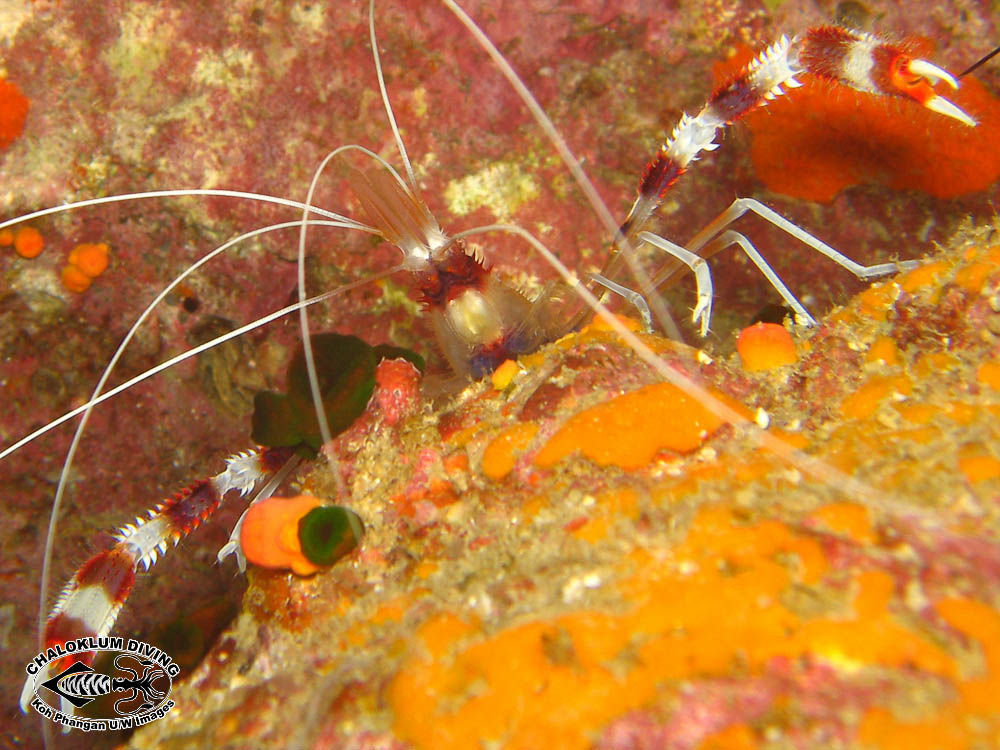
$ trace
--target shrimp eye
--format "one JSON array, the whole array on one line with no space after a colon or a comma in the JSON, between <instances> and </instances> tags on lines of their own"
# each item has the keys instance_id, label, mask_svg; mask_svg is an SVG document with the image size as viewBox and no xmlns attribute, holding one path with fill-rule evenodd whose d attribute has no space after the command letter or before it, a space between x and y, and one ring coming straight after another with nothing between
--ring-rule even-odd
<instances>
[{"instance_id":1,"label":"shrimp eye","mask_svg":"<svg viewBox=\"0 0 1000 750\"><path fill-rule=\"evenodd\" d=\"M347 554L356 547L364 531L363 522L354 512L339 506L321 506L310 511L298 521L298 535L303 555L314 565L329 566Z\"/></svg>"}]
</instances>

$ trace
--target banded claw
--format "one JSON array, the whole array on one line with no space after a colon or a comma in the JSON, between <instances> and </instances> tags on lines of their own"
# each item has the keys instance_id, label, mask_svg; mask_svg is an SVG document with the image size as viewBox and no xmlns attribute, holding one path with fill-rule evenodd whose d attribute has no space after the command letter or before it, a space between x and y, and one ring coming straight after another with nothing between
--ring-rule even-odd
<instances>
[{"instance_id":1,"label":"banded claw","mask_svg":"<svg viewBox=\"0 0 1000 750\"><path fill-rule=\"evenodd\" d=\"M249 508L242 513L235 526L226 544L221 548L217 554L217 562L221 564L230 556L234 556L240 573L246 572L247 562L240 540L243 523Z\"/></svg>"},{"instance_id":2,"label":"banded claw","mask_svg":"<svg viewBox=\"0 0 1000 750\"><path fill-rule=\"evenodd\" d=\"M923 59L914 59L904 55L898 55L890 65L890 82L899 94L913 99L928 109L944 116L952 118L970 127L978 125L975 119L949 100L936 94L932 86L942 81L954 89L958 89L958 80L943 68Z\"/></svg>"}]
</instances>

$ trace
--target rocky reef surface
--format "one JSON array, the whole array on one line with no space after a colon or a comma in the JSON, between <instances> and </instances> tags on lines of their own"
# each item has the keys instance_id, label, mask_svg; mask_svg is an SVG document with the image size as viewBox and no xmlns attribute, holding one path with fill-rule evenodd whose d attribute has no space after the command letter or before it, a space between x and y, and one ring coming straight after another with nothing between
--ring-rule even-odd
<instances>
[{"instance_id":1,"label":"rocky reef surface","mask_svg":"<svg viewBox=\"0 0 1000 750\"><path fill-rule=\"evenodd\" d=\"M337 498L329 468L321 465L301 482L303 489L355 509L367 529L358 551L311 578L253 569L240 615L200 666L175 690L175 710L133 736L130 748L239 747L278 744L318 748L573 747L585 748L988 747L1000 732L1000 524L1000 250L992 228L966 233L926 264L869 288L829 314L815 331L795 331L796 362L748 374L736 354L713 360L699 351L651 336L641 337L671 367L698 380L748 418L741 426L726 424L653 373L607 326L595 324L520 360L517 372L473 385L454 397L428 403L408 377L381 384L367 414L326 449L338 461L351 496Z\"/></svg>"},{"instance_id":2,"label":"rocky reef surface","mask_svg":"<svg viewBox=\"0 0 1000 750\"><path fill-rule=\"evenodd\" d=\"M303 199L314 167L335 146L356 142L398 162L376 87L367 35L367 3L236 1L225 4L0 0L0 205L0 219L75 200L153 189L218 187ZM713 65L745 45L756 49L779 35L848 14L850 23L897 36L918 34L931 39L933 59L957 72L991 48L998 35L996 13L987 5L948 0L930 5L888 0L826 8L809 1L501 3L486 0L467 4L562 129L615 216L626 210L642 167L683 112L699 108L713 84ZM144 303L194 260L238 233L298 214L226 198L143 201L94 207L32 221L45 247L29 259L0 243L0 444L8 444L86 400L103 366ZM517 98L445 10L432 2L377 2L377 24L389 90L423 195L450 232L503 219L530 228L580 273L601 266L607 237ZM107 533L193 479L220 471L222 457L247 445L251 395L277 386L299 334L295 322L277 324L171 371L96 410L73 472L57 538L49 601L81 562L110 541ZM847 187L825 204L777 194L754 171L755 128L737 127L678 184L657 225L665 235L683 241L739 195L757 197L859 261L921 256L952 237L966 216L986 222L998 203L998 185L946 198L886 187L885 181ZM4 592L0 613L0 744L38 745L38 719L15 708L24 664L35 651L38 580L51 500L71 434L64 427L0 462L0 541ZM146 324L124 358L116 383L194 345L283 305L295 295L295 230L245 243L175 290ZM119 630L151 640L178 629L188 636L184 654L193 665L240 601L243 579L213 563L238 509L231 509L141 580ZM314 327L412 347L433 358L431 335L404 277L394 277L341 295L313 317ZM817 315L864 287L770 228L747 220L741 225ZM330 289L392 265L398 254L358 233L311 233L306 279L310 291ZM727 359L737 330L775 295L752 268L734 255L712 259L718 296L713 336L704 344L719 363ZM491 235L482 248L503 273L533 292L554 274L520 242ZM925 169L947 157L949 134L929 133L907 108L894 102L879 112L896 129L914 123L904 163ZM66 287L63 273L75 248L106 244L111 265L81 293ZM321 180L317 203L357 216L360 207L337 170ZM666 292L678 319L694 302L686 280ZM541 445L529 425L506 436L511 445ZM987 90L1000 90L995 64L975 73ZM759 385L753 380L733 394L746 404ZM557 405L559 383L538 390ZM827 390L800 385L824 406ZM791 170L814 175L814 163L801 161ZM95 741L70 737L59 746Z\"/></svg>"}]
</instances>

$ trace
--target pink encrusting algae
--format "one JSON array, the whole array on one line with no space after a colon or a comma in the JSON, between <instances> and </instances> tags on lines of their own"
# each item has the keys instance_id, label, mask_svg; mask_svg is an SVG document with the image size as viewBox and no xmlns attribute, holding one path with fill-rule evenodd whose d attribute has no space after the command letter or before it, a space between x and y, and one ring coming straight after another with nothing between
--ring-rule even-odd
<instances>
[{"instance_id":1,"label":"pink encrusting algae","mask_svg":"<svg viewBox=\"0 0 1000 750\"><path fill-rule=\"evenodd\" d=\"M320 637L302 624L327 619L329 605L345 616L342 651L322 663L318 692L329 711L316 736L337 747L351 716L361 716L358 734L374 745L397 721L358 677L365 657L373 674L401 674L406 632L439 614L494 628L498 638L517 612L553 622L571 602L592 610L589 563L624 537L663 541L669 499L646 488L648 473L677 482L669 491L682 500L708 482L726 488L726 473L788 489L795 472L760 454L713 462L719 441L734 440L732 428L699 429L690 453L655 444L645 457L595 472L582 444L545 467L533 459L571 416L656 383L616 344L586 339L568 346L566 368L528 395L519 371L478 401L437 415L437 427L412 414L429 408L405 371L381 397L386 404L332 449L383 451L383 460L347 470L351 477L390 488L390 495L354 493L366 520L386 516L338 578L301 582L257 570L247 608L272 636L267 609L282 602L285 625L307 640ZM32 96L30 130L0 153L3 217L67 200L139 189L212 185L303 197L312 169L329 149L348 141L387 151L389 142L373 83L363 7L233 2L220 14L169 0L146 12L79 1L35 8L1 52L5 70ZM476 5L473 15L494 19L490 29L584 158L617 216L626 209L642 165L681 112L704 101L710 65L737 39L758 43L826 21L812 4L788 2L768 18L758 3L741 3L722 13L620 4L573 3L539 17L535 8ZM85 399L130 316L189 261L242 230L278 218L271 210L220 199L107 206L40 221L48 249L31 263L0 253L5 282L0 432L7 443ZM425 196L444 225L455 227L507 218L538 231L574 269L588 270L604 260L603 231L584 209L520 106L444 12L432 4L378 5L389 84ZM67 578L95 537L246 443L250 394L276 384L298 332L280 323L270 335L246 338L98 410L70 492L72 512L62 518L55 578ZM264 238L191 280L151 322L124 363L131 373L284 303L293 289L293 237ZM962 216L984 216L997 190L944 203L872 189L846 193L822 208L779 200L778 209L856 258L912 257L951 234ZM0 652L4 674L18 674L34 647L35 584L49 490L69 437L57 436L3 462L5 547L9 552L11 647ZM155 630L168 615L216 599L235 582L232 573L211 564L232 523L230 516L147 579L122 627L137 635ZM692 171L661 218L665 235L684 240L737 195L758 191L738 136ZM398 278L342 295L314 325L426 350L427 330ZM788 374L810 431L841 403L806 396L840 394L841 364L866 359L830 327ZM984 11L946 3L933 14L875 2L884 27L933 34L951 68L968 59L970 38L982 43ZM308 289L318 292L393 263L396 256L359 235L311 233ZM743 327L770 292L720 258L714 262L719 295L717 331ZM85 236L113 246L116 259L90 293L66 295L59 283L61 258ZM772 409L780 401L767 374L748 376L730 362L702 366L680 357L677 368L704 376L740 403ZM216 730L223 738L269 731L272 665L255 663L242 719L234 713ZM522 542L532 556L536 536L579 553L563 578L547 580L543 556L528 557L525 575L488 575ZM530 285L553 276L523 245L492 236L485 244L497 263ZM977 491L987 489L992 442L983 438L951 459ZM828 669L810 666L792 674L769 664L759 683L779 701ZM226 695L227 653L245 643L228 635L198 679L206 694ZM783 275L797 293L816 278L814 258L791 249ZM319 203L360 215L346 188L334 176L322 183ZM388 603L372 599L372 586L410 570L417 584ZM657 722L661 713L644 706L587 736ZM574 648L556 629L544 638L547 661L566 665ZM965 290L990 278L985 259L956 271L953 284ZM911 367L912 347L929 345L911 325L896 347L900 367ZM698 707L726 692L707 680L683 699ZM8 736L35 741L36 721L14 718ZM866 420L903 412L893 389ZM866 366L868 376L894 376L890 355ZM833 458L847 465L866 449L846 441ZM729 731L761 737L766 718L753 725L733 721ZM398 651L362 656L357 644L387 645L394 637ZM783 239L763 229L761 250L784 251ZM946 419L981 419L957 399ZM4 680L0 694L12 706L19 686ZM684 280L677 287L679 318L689 301ZM915 467L896 454L901 483ZM857 682L838 682L865 707ZM313 597L326 587L334 590L326 606ZM847 556L836 533L823 541ZM376 633L364 618L381 611ZM907 445L926 446L911 429ZM789 586L802 582L789 563Z\"/></svg>"}]
</instances>

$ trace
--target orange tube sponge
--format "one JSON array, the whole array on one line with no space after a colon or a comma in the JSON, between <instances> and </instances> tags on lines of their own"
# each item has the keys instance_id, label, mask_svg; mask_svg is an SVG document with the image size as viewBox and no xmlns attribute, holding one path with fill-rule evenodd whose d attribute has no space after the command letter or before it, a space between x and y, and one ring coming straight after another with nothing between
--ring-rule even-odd
<instances>
[{"instance_id":1,"label":"orange tube sponge","mask_svg":"<svg viewBox=\"0 0 1000 750\"><path fill-rule=\"evenodd\" d=\"M797 359L795 344L789 332L782 326L777 324L759 322L742 330L737 341L737 350L744 370L749 372L764 371L795 363Z\"/></svg>"},{"instance_id":2,"label":"orange tube sponge","mask_svg":"<svg viewBox=\"0 0 1000 750\"><path fill-rule=\"evenodd\" d=\"M76 267L85 275L93 279L100 275L107 269L109 262L109 246L105 243L81 243L72 250L68 258L68 263Z\"/></svg>"},{"instance_id":3,"label":"orange tube sponge","mask_svg":"<svg viewBox=\"0 0 1000 750\"><path fill-rule=\"evenodd\" d=\"M81 293L87 290L91 284L91 278L82 272L77 266L71 264L64 267L61 274L61 279L64 286L70 291L76 293Z\"/></svg>"},{"instance_id":4,"label":"orange tube sponge","mask_svg":"<svg viewBox=\"0 0 1000 750\"><path fill-rule=\"evenodd\" d=\"M259 566L272 569L290 569L298 575L310 575L321 568L309 561L303 554L298 533L299 521L310 511L325 504L323 500L309 495L300 495L290 498L272 497L257 503L250 508L243 521L241 532L241 545L247 560Z\"/></svg>"},{"instance_id":5,"label":"orange tube sponge","mask_svg":"<svg viewBox=\"0 0 1000 750\"><path fill-rule=\"evenodd\" d=\"M4 149L22 133L29 107L29 101L15 84L0 78L0 150Z\"/></svg>"},{"instance_id":6,"label":"orange tube sponge","mask_svg":"<svg viewBox=\"0 0 1000 750\"><path fill-rule=\"evenodd\" d=\"M25 258L33 258L40 254L44 246L44 241L40 232L33 227L28 226L19 228L15 233L13 240L15 251L21 256Z\"/></svg>"},{"instance_id":7,"label":"orange tube sponge","mask_svg":"<svg viewBox=\"0 0 1000 750\"><path fill-rule=\"evenodd\" d=\"M915 104L867 94L822 82L803 74L803 85L743 118L753 136L750 154L757 175L770 189L783 194L828 203L844 188L858 184L882 184L898 190L913 189L944 199L983 190L1000 177L1000 101L975 79L965 76L958 91L948 90L947 97L978 120L978 127L965 127ZM928 57L931 43L916 41L910 44L917 56ZM747 62L753 54L748 50L724 65ZM716 75L722 75L722 66L717 66Z\"/></svg>"}]
</instances>

